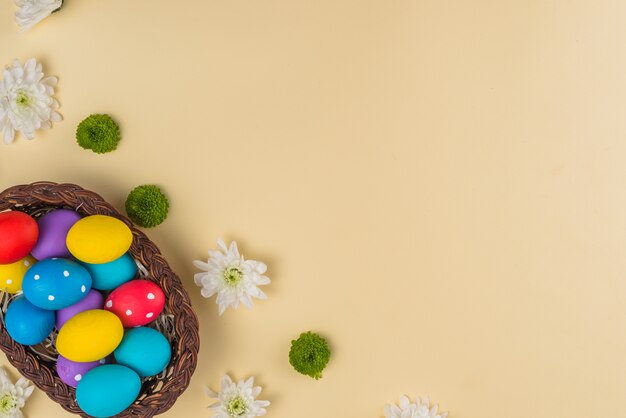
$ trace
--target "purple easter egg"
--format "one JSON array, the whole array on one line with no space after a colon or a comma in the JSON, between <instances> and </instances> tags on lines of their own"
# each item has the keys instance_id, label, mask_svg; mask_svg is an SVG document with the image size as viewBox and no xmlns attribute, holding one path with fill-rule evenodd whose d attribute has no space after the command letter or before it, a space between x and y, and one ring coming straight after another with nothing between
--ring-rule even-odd
<instances>
[{"instance_id":1,"label":"purple easter egg","mask_svg":"<svg viewBox=\"0 0 626 418\"><path fill-rule=\"evenodd\" d=\"M76 388L78 384L84 375L91 370L101 365L109 363L109 359L104 359L97 361L80 363L69 360L59 354L56 365L57 372L62 381L69 386Z\"/></svg>"},{"instance_id":2,"label":"purple easter egg","mask_svg":"<svg viewBox=\"0 0 626 418\"><path fill-rule=\"evenodd\" d=\"M96 290L91 289L88 293L82 300L68 307L56 311L56 327L59 331L67 321L74 316L84 311L96 309L103 309L104 303L104 298L102 294Z\"/></svg>"},{"instance_id":3,"label":"purple easter egg","mask_svg":"<svg viewBox=\"0 0 626 418\"><path fill-rule=\"evenodd\" d=\"M39 260L55 257L72 257L66 245L66 239L69 229L82 217L74 211L66 209L56 209L46 214L38 219L39 233L39 237L37 242L31 253L33 257Z\"/></svg>"}]
</instances>

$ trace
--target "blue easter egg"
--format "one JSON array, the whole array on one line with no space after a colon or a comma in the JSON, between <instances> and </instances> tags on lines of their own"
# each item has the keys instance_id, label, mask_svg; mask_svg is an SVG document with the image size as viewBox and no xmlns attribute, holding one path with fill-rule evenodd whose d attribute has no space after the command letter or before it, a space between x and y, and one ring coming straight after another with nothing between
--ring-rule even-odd
<instances>
[{"instance_id":1,"label":"blue easter egg","mask_svg":"<svg viewBox=\"0 0 626 418\"><path fill-rule=\"evenodd\" d=\"M55 313L50 310L44 310L32 304L24 297L19 297L14 300L10 304L5 315L5 323L6 329L12 339L21 344L26 345L35 345L41 343L52 332L55 322Z\"/></svg>"},{"instance_id":2,"label":"blue easter egg","mask_svg":"<svg viewBox=\"0 0 626 418\"><path fill-rule=\"evenodd\" d=\"M132 279L136 276L138 268L133 258L127 253L119 258L110 262L102 264L97 264L81 263L89 272L93 280L92 287L99 290L112 290L118 287L122 284Z\"/></svg>"},{"instance_id":3,"label":"blue easter egg","mask_svg":"<svg viewBox=\"0 0 626 418\"><path fill-rule=\"evenodd\" d=\"M167 339L159 332L151 328L143 327L140 327L127 331L118 348L113 352L117 363L128 367L137 372L139 376L146 377L155 375L163 371L169 363L171 356L171 348Z\"/></svg>"},{"instance_id":4,"label":"blue easter egg","mask_svg":"<svg viewBox=\"0 0 626 418\"><path fill-rule=\"evenodd\" d=\"M85 297L91 288L92 280L87 270L76 262L59 258L51 258L35 263L27 272L22 283L22 288L24 295L32 304L43 309L54 310L62 309L77 303Z\"/></svg>"},{"instance_id":5,"label":"blue easter egg","mask_svg":"<svg viewBox=\"0 0 626 418\"><path fill-rule=\"evenodd\" d=\"M137 398L140 392L141 386L141 381L139 376L133 371L125 366L117 365L104 365L95 368L87 372L82 378L78 384L76 391L76 400L80 408L87 414L96 418L107 418L118 414L128 408Z\"/></svg>"}]
</instances>

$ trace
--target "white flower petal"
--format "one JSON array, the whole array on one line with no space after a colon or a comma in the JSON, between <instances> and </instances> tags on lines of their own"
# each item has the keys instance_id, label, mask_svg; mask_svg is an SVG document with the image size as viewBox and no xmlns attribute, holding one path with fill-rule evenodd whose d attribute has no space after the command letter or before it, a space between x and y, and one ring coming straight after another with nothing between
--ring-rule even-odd
<instances>
[{"instance_id":1,"label":"white flower petal","mask_svg":"<svg viewBox=\"0 0 626 418\"><path fill-rule=\"evenodd\" d=\"M210 290L211 289L203 288L201 290L201 295L205 298L209 298L215 294L215 292Z\"/></svg>"},{"instance_id":2,"label":"white flower petal","mask_svg":"<svg viewBox=\"0 0 626 418\"><path fill-rule=\"evenodd\" d=\"M1 128L3 128L2 130L3 140L5 144L11 144L14 140L14 135L15 131L8 123Z\"/></svg>"},{"instance_id":3,"label":"white flower petal","mask_svg":"<svg viewBox=\"0 0 626 418\"><path fill-rule=\"evenodd\" d=\"M203 261L198 260L194 260L193 262L194 266L202 270L208 271L209 267L209 264Z\"/></svg>"},{"instance_id":4,"label":"white flower petal","mask_svg":"<svg viewBox=\"0 0 626 418\"><path fill-rule=\"evenodd\" d=\"M0 386L5 386L3 385L11 384L11 382L8 376L8 374L5 368L4 367L0 367Z\"/></svg>"},{"instance_id":5,"label":"white flower petal","mask_svg":"<svg viewBox=\"0 0 626 418\"><path fill-rule=\"evenodd\" d=\"M394 404L393 406L388 404L384 406L384 410L385 418L394 418L393 408L396 406Z\"/></svg>"},{"instance_id":6,"label":"white flower petal","mask_svg":"<svg viewBox=\"0 0 626 418\"><path fill-rule=\"evenodd\" d=\"M50 121L57 123L62 121L63 120L62 115L57 112L52 112L51 115Z\"/></svg>"},{"instance_id":7,"label":"white flower petal","mask_svg":"<svg viewBox=\"0 0 626 418\"><path fill-rule=\"evenodd\" d=\"M224 241L220 238L217 241L218 246L223 253L227 253L228 252L228 248L226 246Z\"/></svg>"},{"instance_id":8,"label":"white flower petal","mask_svg":"<svg viewBox=\"0 0 626 418\"><path fill-rule=\"evenodd\" d=\"M268 277L264 276L259 276L256 281L256 284L259 285L266 285L271 283L271 281Z\"/></svg>"},{"instance_id":9,"label":"white flower petal","mask_svg":"<svg viewBox=\"0 0 626 418\"><path fill-rule=\"evenodd\" d=\"M197 286L202 286L203 280L205 277L208 278L208 274L203 272L204 273L198 273L194 274L194 281Z\"/></svg>"},{"instance_id":10,"label":"white flower petal","mask_svg":"<svg viewBox=\"0 0 626 418\"><path fill-rule=\"evenodd\" d=\"M219 308L218 312L220 316L224 314L225 311L228 306L229 305L223 304L219 304Z\"/></svg>"},{"instance_id":11,"label":"white flower petal","mask_svg":"<svg viewBox=\"0 0 626 418\"><path fill-rule=\"evenodd\" d=\"M34 386L31 385L26 388L24 392L23 398L26 400L31 396L34 390Z\"/></svg>"},{"instance_id":12,"label":"white flower petal","mask_svg":"<svg viewBox=\"0 0 626 418\"><path fill-rule=\"evenodd\" d=\"M253 303L249 295L247 294L243 294L245 295L242 295L241 299L240 299L243 304L249 309L252 309L253 305Z\"/></svg>"}]
</instances>

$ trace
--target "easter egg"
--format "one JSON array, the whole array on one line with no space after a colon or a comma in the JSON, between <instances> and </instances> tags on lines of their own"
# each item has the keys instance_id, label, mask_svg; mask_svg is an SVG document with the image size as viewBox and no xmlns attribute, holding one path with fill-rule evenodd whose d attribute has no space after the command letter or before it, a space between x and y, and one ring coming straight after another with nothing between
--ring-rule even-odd
<instances>
[{"instance_id":1,"label":"easter egg","mask_svg":"<svg viewBox=\"0 0 626 418\"><path fill-rule=\"evenodd\" d=\"M60 310L56 311L56 327L59 331L65 323L71 318L81 312L88 311L86 310L102 309L104 305L104 297L99 291L91 289L83 299L76 303Z\"/></svg>"},{"instance_id":2,"label":"easter egg","mask_svg":"<svg viewBox=\"0 0 626 418\"><path fill-rule=\"evenodd\" d=\"M69 230L81 217L78 213L72 210L64 209L56 209L46 214L38 219L39 235L38 241L32 250L31 255L39 260L55 257L70 257L70 253L66 244L66 238Z\"/></svg>"},{"instance_id":3,"label":"easter egg","mask_svg":"<svg viewBox=\"0 0 626 418\"><path fill-rule=\"evenodd\" d=\"M127 252L131 245L133 237L130 228L120 220L111 216L101 215L92 215L81 219L72 226L68 233L66 241L67 246L71 254L79 260L86 263L97 264L107 263L117 259Z\"/></svg>"},{"instance_id":4,"label":"easter egg","mask_svg":"<svg viewBox=\"0 0 626 418\"><path fill-rule=\"evenodd\" d=\"M111 290L132 279L137 275L137 265L131 255L127 253L121 257L108 263L100 264L95 264L83 263L83 265L89 272L92 278L92 287L101 290Z\"/></svg>"},{"instance_id":5,"label":"easter egg","mask_svg":"<svg viewBox=\"0 0 626 418\"><path fill-rule=\"evenodd\" d=\"M32 304L25 297L19 297L12 301L8 308L4 318L6 329L12 339L21 344L26 345L35 345L40 343L45 340L52 331L54 326L54 312L52 311L39 308Z\"/></svg>"},{"instance_id":6,"label":"easter egg","mask_svg":"<svg viewBox=\"0 0 626 418\"><path fill-rule=\"evenodd\" d=\"M88 362L74 362L60 355L57 360L56 365L57 373L62 381L67 385L75 388L85 375L89 371L97 367L108 363L107 359L102 359L98 361Z\"/></svg>"},{"instance_id":7,"label":"easter egg","mask_svg":"<svg viewBox=\"0 0 626 418\"><path fill-rule=\"evenodd\" d=\"M87 414L96 418L107 418L118 414L126 409L136 400L139 395L141 387L141 381L137 373L126 367L121 365L104 365L93 369L83 376L76 389L76 400L80 408Z\"/></svg>"},{"instance_id":8,"label":"easter egg","mask_svg":"<svg viewBox=\"0 0 626 418\"><path fill-rule=\"evenodd\" d=\"M113 352L117 363L128 367L137 372L140 377L146 377L155 375L163 371L169 363L171 356L171 348L169 343L163 334L151 328L143 327L140 327L127 331L118 348Z\"/></svg>"},{"instance_id":9,"label":"easter egg","mask_svg":"<svg viewBox=\"0 0 626 418\"><path fill-rule=\"evenodd\" d=\"M57 351L63 356L70 360L77 362L86 362L95 361L104 358L113 352L122 340L124 332L121 322L116 315L104 310L88 310L75 315L66 322L59 332L56 343Z\"/></svg>"},{"instance_id":10,"label":"easter egg","mask_svg":"<svg viewBox=\"0 0 626 418\"><path fill-rule=\"evenodd\" d=\"M164 308L165 300L165 295L159 286L152 282L147 280L132 280L122 285L112 292L107 299L105 305L105 309L114 313L118 316L126 328L141 326L145 325L157 318Z\"/></svg>"},{"instance_id":11,"label":"easter egg","mask_svg":"<svg viewBox=\"0 0 626 418\"><path fill-rule=\"evenodd\" d=\"M38 236L38 226L36 221L31 217L23 212L15 211L0 212L0 264L8 264L16 262L29 254L37 242Z\"/></svg>"},{"instance_id":12,"label":"easter egg","mask_svg":"<svg viewBox=\"0 0 626 418\"><path fill-rule=\"evenodd\" d=\"M85 297L91 288L92 279L86 269L76 262L64 259L54 258L40 261L31 267L25 275L22 284L24 295L31 303L43 309L56 310L63 309L76 303Z\"/></svg>"},{"instance_id":13,"label":"easter egg","mask_svg":"<svg viewBox=\"0 0 626 418\"><path fill-rule=\"evenodd\" d=\"M5 290L9 293L15 294L22 290L22 284L23 278L26 272L31 266L37 262L32 256L27 256L14 263L8 264L0 264L0 290Z\"/></svg>"}]
</instances>

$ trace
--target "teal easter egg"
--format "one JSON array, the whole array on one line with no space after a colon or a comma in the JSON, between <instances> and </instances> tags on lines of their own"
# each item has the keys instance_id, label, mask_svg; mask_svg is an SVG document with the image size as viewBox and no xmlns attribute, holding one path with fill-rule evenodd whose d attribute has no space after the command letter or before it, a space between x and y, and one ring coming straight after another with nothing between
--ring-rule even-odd
<instances>
[{"instance_id":1,"label":"teal easter egg","mask_svg":"<svg viewBox=\"0 0 626 418\"><path fill-rule=\"evenodd\" d=\"M155 375L163 371L169 363L171 356L171 348L169 343L163 334L151 328L143 327L140 327L127 331L118 348L113 352L117 363L128 367L137 372L139 376L146 377Z\"/></svg>"},{"instance_id":2,"label":"teal easter egg","mask_svg":"<svg viewBox=\"0 0 626 418\"><path fill-rule=\"evenodd\" d=\"M12 339L21 344L26 345L35 345L41 343L52 332L55 322L55 315L54 311L42 309L32 304L25 297L18 297L9 305L5 316L5 323L6 329Z\"/></svg>"},{"instance_id":3,"label":"teal easter egg","mask_svg":"<svg viewBox=\"0 0 626 418\"><path fill-rule=\"evenodd\" d=\"M137 373L126 367L121 365L104 365L95 368L87 372L78 383L76 391L76 400L80 408L87 414L96 418L106 418L117 415L129 407L137 398L140 392L141 386L141 381Z\"/></svg>"},{"instance_id":4,"label":"teal easter egg","mask_svg":"<svg viewBox=\"0 0 626 418\"><path fill-rule=\"evenodd\" d=\"M22 288L24 295L31 303L40 308L51 310L59 310L75 304L84 298L91 288L92 280L87 270L76 262L59 258L52 258L40 261L32 266L25 275L22 282Z\"/></svg>"},{"instance_id":5,"label":"teal easter egg","mask_svg":"<svg viewBox=\"0 0 626 418\"><path fill-rule=\"evenodd\" d=\"M102 264L98 264L80 263L87 269L91 276L93 282L92 287L99 290L112 290L135 277L138 269L134 259L127 253L119 258L110 262Z\"/></svg>"}]
</instances>

